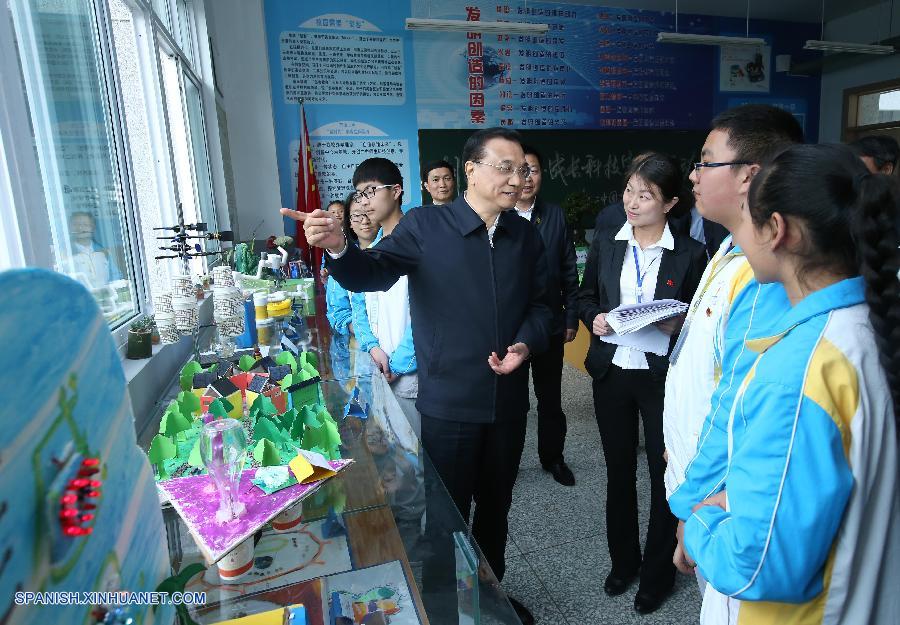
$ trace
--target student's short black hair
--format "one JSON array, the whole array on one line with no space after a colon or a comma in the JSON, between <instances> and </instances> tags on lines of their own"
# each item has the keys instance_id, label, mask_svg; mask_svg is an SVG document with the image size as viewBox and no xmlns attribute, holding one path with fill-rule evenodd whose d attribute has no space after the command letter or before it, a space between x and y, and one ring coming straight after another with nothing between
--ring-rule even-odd
<instances>
[{"instance_id":1,"label":"student's short black hair","mask_svg":"<svg viewBox=\"0 0 900 625\"><path fill-rule=\"evenodd\" d=\"M423 182L426 182L430 173L434 170L444 168L448 169L455 180L456 178L456 173L452 165L444 159L429 162L424 165L421 170L421 178Z\"/></svg>"},{"instance_id":2,"label":"student's short black hair","mask_svg":"<svg viewBox=\"0 0 900 625\"><path fill-rule=\"evenodd\" d=\"M403 181L401 172L395 163L388 159L380 157L374 157L365 160L358 166L354 172L352 179L352 183L354 187L361 182L377 182L381 184L399 185L403 187Z\"/></svg>"},{"instance_id":3,"label":"student's short black hair","mask_svg":"<svg viewBox=\"0 0 900 625\"><path fill-rule=\"evenodd\" d=\"M872 158L875 164L876 168L880 169L887 164L892 164L896 170L898 162L898 156L900 156L900 148L896 139L886 135L870 135L859 139L850 144L850 146L858 156L866 156Z\"/></svg>"},{"instance_id":4,"label":"student's short black hair","mask_svg":"<svg viewBox=\"0 0 900 625\"><path fill-rule=\"evenodd\" d=\"M388 159L379 157L375 157L364 160L355 170L352 179L352 184L355 186L361 182L379 182L380 184L403 185L402 175L399 169L395 163Z\"/></svg>"},{"instance_id":5,"label":"student's short black hair","mask_svg":"<svg viewBox=\"0 0 900 625\"><path fill-rule=\"evenodd\" d=\"M769 105L757 104L746 104L726 110L714 118L710 129L728 132L728 145L735 151L735 160L764 165L776 155L792 145L804 143L803 132L801 126L792 114L782 109Z\"/></svg>"},{"instance_id":6,"label":"student's short black hair","mask_svg":"<svg viewBox=\"0 0 900 625\"><path fill-rule=\"evenodd\" d=\"M492 139L498 138L514 142L522 146L522 138L520 134L514 130L497 127L477 131L468 138L463 148L462 155L462 160L464 163L468 161L478 161L484 158L485 154L485 144Z\"/></svg>"},{"instance_id":7,"label":"student's short black hair","mask_svg":"<svg viewBox=\"0 0 900 625\"><path fill-rule=\"evenodd\" d=\"M347 207L344 200L335 198L328 202L327 206L326 204L326 209L329 208L333 205L338 204L340 205L346 209Z\"/></svg>"}]
</instances>

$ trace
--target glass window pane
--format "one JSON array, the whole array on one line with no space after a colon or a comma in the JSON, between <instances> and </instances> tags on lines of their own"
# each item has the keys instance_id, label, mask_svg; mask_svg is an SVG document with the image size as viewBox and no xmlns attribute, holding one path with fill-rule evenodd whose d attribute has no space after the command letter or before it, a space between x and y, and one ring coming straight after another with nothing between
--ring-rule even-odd
<instances>
[{"instance_id":1,"label":"glass window pane","mask_svg":"<svg viewBox=\"0 0 900 625\"><path fill-rule=\"evenodd\" d=\"M196 85L185 77L184 82L186 94L185 100L188 116L196 184L197 199L202 220L208 224L209 231L213 232L218 229L207 149L207 145L200 93ZM207 241L207 251L218 251L220 247L218 241Z\"/></svg>"},{"instance_id":2,"label":"glass window pane","mask_svg":"<svg viewBox=\"0 0 900 625\"><path fill-rule=\"evenodd\" d=\"M859 96L857 112L857 126L877 124L900 121L900 89L888 92L877 92Z\"/></svg>"},{"instance_id":3,"label":"glass window pane","mask_svg":"<svg viewBox=\"0 0 900 625\"><path fill-rule=\"evenodd\" d=\"M193 69L197 72L199 64L196 56L191 6L184 0L176 0L177 14L177 19L178 23L175 29L179 45L186 56Z\"/></svg>"},{"instance_id":4,"label":"glass window pane","mask_svg":"<svg viewBox=\"0 0 900 625\"><path fill-rule=\"evenodd\" d=\"M169 11L169 0L152 0L152 4L154 11L168 30L171 31L171 23Z\"/></svg>"},{"instance_id":5,"label":"glass window pane","mask_svg":"<svg viewBox=\"0 0 900 625\"><path fill-rule=\"evenodd\" d=\"M138 312L131 247L129 241L120 165L110 106L115 97L107 92L96 25L90 0L74 0L64 3L17 0L9 3L15 29L51 230L51 250L55 268L81 282L91 290L111 325L118 325Z\"/></svg>"}]
</instances>

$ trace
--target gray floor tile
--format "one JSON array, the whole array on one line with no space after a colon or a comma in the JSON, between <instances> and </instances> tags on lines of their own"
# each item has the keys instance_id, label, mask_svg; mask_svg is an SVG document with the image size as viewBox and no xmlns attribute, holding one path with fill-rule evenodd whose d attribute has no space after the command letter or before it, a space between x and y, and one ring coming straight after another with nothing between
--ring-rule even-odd
<instances>
[{"instance_id":1,"label":"gray floor tile","mask_svg":"<svg viewBox=\"0 0 900 625\"><path fill-rule=\"evenodd\" d=\"M590 377L567 364L563 374L563 409L567 416L568 428L565 457L576 476L576 487L564 487L556 483L549 474L541 469L537 456L537 431L536 402L532 394L525 446L509 518L510 540L507 550L508 566L504 589L535 610L540 622L578 625L639 623L643 625L695 623L699 620L700 596L694 579L679 575L674 593L655 614L640 617L633 609L633 600L637 587L616 598L607 597L601 587L610 566L605 533L605 466L593 408ZM649 479L644 450L639 449L637 480L641 534L645 534L649 505Z\"/></svg>"},{"instance_id":2,"label":"gray floor tile","mask_svg":"<svg viewBox=\"0 0 900 625\"><path fill-rule=\"evenodd\" d=\"M503 588L531 611L536 623L547 625L567 625L568 621L553 600L547 589L535 573L527 560L521 556L516 558L508 559L506 573L503 584Z\"/></svg>"}]
</instances>

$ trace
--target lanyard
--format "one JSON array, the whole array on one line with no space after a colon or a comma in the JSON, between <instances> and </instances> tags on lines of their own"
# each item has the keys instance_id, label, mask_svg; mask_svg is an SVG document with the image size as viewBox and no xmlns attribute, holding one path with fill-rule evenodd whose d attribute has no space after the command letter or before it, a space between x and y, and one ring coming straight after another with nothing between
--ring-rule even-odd
<instances>
[{"instance_id":1,"label":"lanyard","mask_svg":"<svg viewBox=\"0 0 900 625\"><path fill-rule=\"evenodd\" d=\"M644 277L641 273L637 249L636 246L632 246L632 249L636 273L637 295L637 303L642 303L643 297L643 292L642 288ZM649 269L649 263L647 268Z\"/></svg>"}]
</instances>

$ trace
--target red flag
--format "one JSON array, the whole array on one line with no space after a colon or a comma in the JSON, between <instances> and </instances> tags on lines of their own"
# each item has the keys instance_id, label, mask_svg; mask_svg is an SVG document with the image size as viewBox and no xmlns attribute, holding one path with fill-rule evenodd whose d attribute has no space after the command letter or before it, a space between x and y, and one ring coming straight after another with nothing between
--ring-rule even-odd
<instances>
[{"instance_id":1,"label":"red flag","mask_svg":"<svg viewBox=\"0 0 900 625\"><path fill-rule=\"evenodd\" d=\"M301 102L301 143L298 158L298 178L296 211L308 213L321 208L321 200L314 168L304 107ZM308 263L314 276L318 282L322 256L322 248L316 248L310 249L301 222L297 222L296 239L297 246L301 251L304 261Z\"/></svg>"}]
</instances>

